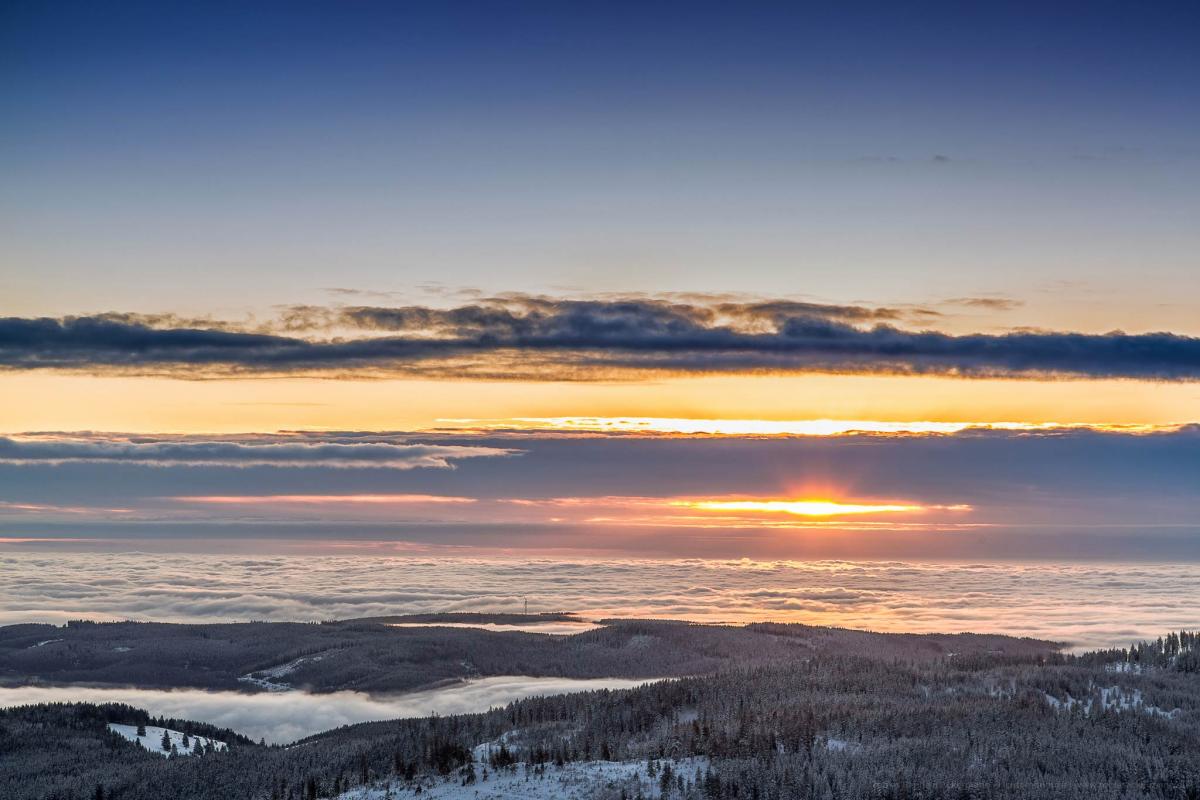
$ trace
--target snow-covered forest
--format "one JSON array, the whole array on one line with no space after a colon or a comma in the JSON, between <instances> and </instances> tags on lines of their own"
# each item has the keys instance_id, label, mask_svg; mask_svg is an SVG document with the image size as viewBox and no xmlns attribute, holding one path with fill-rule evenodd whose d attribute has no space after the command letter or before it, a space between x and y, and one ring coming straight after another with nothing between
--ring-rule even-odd
<instances>
[{"instance_id":1,"label":"snow-covered forest","mask_svg":"<svg viewBox=\"0 0 1200 800\"><path fill-rule=\"evenodd\" d=\"M0 712L0 796L17 800L246 798L252 800L471 798L495 797L706 800L810 798L856 800L860 798L1191 798L1200 796L1200 674L1194 671L1195 636L1184 632L1126 650L1071 655L977 653L916 659L890 655L806 653L788 663L734 668L703 676L665 680L634 689L528 699L483 714L376 722L340 728L284 746L262 746L230 732L176 720L153 720L128 707L76 705L28 707ZM111 730L110 724L147 724L228 743L228 749L186 758L152 753Z\"/></svg>"}]
</instances>

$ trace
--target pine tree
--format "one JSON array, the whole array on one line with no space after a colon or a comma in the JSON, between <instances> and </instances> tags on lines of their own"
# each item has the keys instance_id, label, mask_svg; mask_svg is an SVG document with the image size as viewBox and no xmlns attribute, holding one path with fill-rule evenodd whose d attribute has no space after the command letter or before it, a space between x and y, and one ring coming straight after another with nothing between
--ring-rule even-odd
<instances>
[{"instance_id":1,"label":"pine tree","mask_svg":"<svg viewBox=\"0 0 1200 800\"><path fill-rule=\"evenodd\" d=\"M673 783L672 768L670 762L666 762L661 770L660 783L660 796L665 798L670 794Z\"/></svg>"},{"instance_id":2,"label":"pine tree","mask_svg":"<svg viewBox=\"0 0 1200 800\"><path fill-rule=\"evenodd\" d=\"M164 730L161 742L161 749L164 751L169 751L171 748L171 742L169 734L167 730Z\"/></svg>"}]
</instances>

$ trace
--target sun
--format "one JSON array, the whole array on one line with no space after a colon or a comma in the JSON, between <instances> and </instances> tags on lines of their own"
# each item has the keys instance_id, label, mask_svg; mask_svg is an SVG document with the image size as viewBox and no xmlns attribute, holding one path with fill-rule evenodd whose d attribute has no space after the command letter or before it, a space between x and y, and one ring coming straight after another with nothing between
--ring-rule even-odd
<instances>
[{"instance_id":1,"label":"sun","mask_svg":"<svg viewBox=\"0 0 1200 800\"><path fill-rule=\"evenodd\" d=\"M828 500L759 499L753 500L698 500L676 501L672 505L701 511L774 513L808 517L833 517L847 515L911 513L937 509L962 511L969 510L969 506L962 505L948 506L933 506L903 503L851 503Z\"/></svg>"}]
</instances>

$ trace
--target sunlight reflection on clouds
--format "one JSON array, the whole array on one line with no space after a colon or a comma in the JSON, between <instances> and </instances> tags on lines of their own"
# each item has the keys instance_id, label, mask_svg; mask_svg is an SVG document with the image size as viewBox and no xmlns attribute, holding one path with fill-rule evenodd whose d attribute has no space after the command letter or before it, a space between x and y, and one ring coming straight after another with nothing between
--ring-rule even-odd
<instances>
[{"instance_id":1,"label":"sunlight reflection on clouds","mask_svg":"<svg viewBox=\"0 0 1200 800\"><path fill-rule=\"evenodd\" d=\"M610 616L648 616L738 623L766 619L892 631L965 631L1010 633L1064 640L1079 646L1127 645L1132 638L1157 636L1169 629L1200 626L1200 606L1193 591L1200 578L1200 565L1082 564L975 564L825 561L639 560L328 556L261 556L21 553L0 557L0 623L126 618L165 621L307 620L437 611L520 611L527 595L530 611L574 611L594 619Z\"/></svg>"}]
</instances>

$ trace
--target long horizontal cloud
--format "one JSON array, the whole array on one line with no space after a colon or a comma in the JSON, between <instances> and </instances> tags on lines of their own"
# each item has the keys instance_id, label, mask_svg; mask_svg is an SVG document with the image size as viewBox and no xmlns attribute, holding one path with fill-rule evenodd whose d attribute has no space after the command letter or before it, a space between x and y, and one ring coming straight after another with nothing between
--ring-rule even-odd
<instances>
[{"instance_id":1,"label":"long horizontal cloud","mask_svg":"<svg viewBox=\"0 0 1200 800\"><path fill-rule=\"evenodd\" d=\"M0 463L15 464L119 463L155 466L381 468L394 469L449 468L456 459L509 455L515 451L490 447L425 444L369 443L256 442L175 440L159 441L90 438L72 439L33 438L28 439L0 437Z\"/></svg>"},{"instance_id":2,"label":"long horizontal cloud","mask_svg":"<svg viewBox=\"0 0 1200 800\"><path fill-rule=\"evenodd\" d=\"M195 376L248 373L402 373L591 379L634 371L699 372L829 372L1012 376L1117 377L1157 380L1200 379L1200 339L1166 332L1137 334L1028 331L962 335L904 329L888 323L897 312L848 306L825 306L787 301L688 303L648 298L606 300L559 300L521 297L488 300L449 309L420 306L388 307L299 308L288 310L270 333L217 322L210 327L179 327L154 318L115 314L85 317L0 319L0 368L25 369L121 370Z\"/></svg>"}]
</instances>

